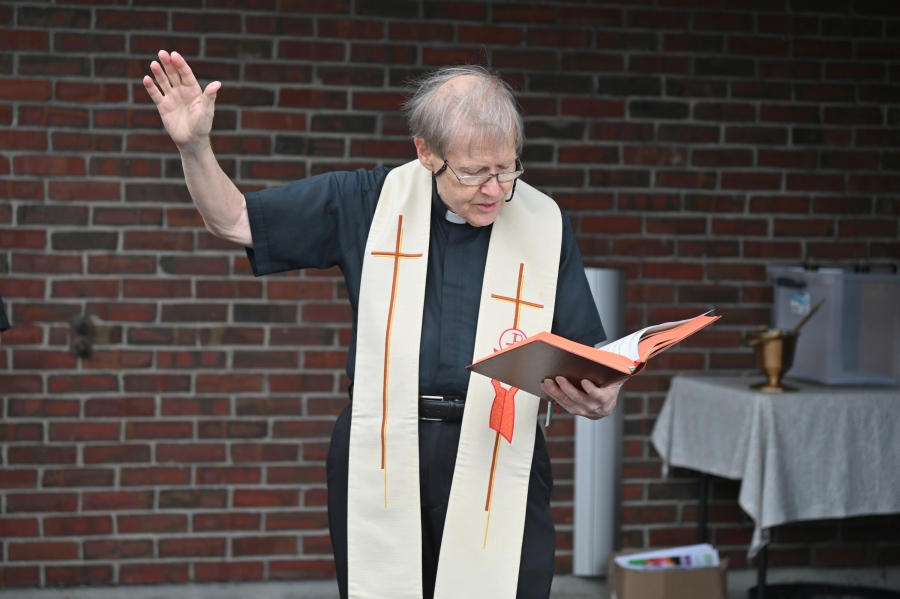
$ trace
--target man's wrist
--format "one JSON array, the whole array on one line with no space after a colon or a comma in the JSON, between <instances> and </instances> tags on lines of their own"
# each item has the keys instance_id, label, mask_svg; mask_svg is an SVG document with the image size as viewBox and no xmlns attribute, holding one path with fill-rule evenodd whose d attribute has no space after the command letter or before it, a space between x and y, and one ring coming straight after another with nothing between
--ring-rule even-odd
<instances>
[{"instance_id":1,"label":"man's wrist","mask_svg":"<svg viewBox=\"0 0 900 599\"><path fill-rule=\"evenodd\" d=\"M204 153L212 151L210 139L207 135L191 143L183 145L176 145L183 160L184 159L195 159Z\"/></svg>"}]
</instances>

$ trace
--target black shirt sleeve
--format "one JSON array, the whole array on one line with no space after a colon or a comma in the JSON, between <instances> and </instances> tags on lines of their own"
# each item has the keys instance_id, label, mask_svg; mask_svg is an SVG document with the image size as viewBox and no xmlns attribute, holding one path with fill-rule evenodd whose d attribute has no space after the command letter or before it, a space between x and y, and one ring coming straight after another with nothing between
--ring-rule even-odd
<instances>
[{"instance_id":1,"label":"black shirt sleeve","mask_svg":"<svg viewBox=\"0 0 900 599\"><path fill-rule=\"evenodd\" d=\"M605 340L606 336L585 274L582 260L570 221L565 212L561 210L563 224L560 263L557 286L556 300L552 328L552 333L584 345L593 346Z\"/></svg>"},{"instance_id":2,"label":"black shirt sleeve","mask_svg":"<svg viewBox=\"0 0 900 599\"><path fill-rule=\"evenodd\" d=\"M3 303L2 296L0 296L0 332L6 331L10 328L10 324L5 313Z\"/></svg>"},{"instance_id":3,"label":"black shirt sleeve","mask_svg":"<svg viewBox=\"0 0 900 599\"><path fill-rule=\"evenodd\" d=\"M378 168L368 171L361 169L354 172L333 172L290 183L284 187L245 194L254 248L247 248L247 254L255 276L305 268L328 268L342 263L344 257L362 238L359 232L366 230L373 217L376 203L388 169Z\"/></svg>"}]
</instances>

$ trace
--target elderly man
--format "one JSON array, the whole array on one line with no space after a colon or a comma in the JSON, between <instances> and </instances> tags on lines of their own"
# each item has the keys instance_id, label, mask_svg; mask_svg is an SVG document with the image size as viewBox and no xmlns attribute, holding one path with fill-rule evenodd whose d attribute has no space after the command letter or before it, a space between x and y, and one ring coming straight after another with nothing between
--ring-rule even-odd
<instances>
[{"instance_id":1,"label":"elderly man","mask_svg":"<svg viewBox=\"0 0 900 599\"><path fill-rule=\"evenodd\" d=\"M201 89L183 57L161 51L144 83L182 157L187 186L208 229L217 236L244 245L255 275L305 268L341 267L354 314L347 368L353 402L337 419L327 461L329 524L341 597L547 598L553 576L555 535L549 504L552 480L549 458L537 421L539 399L467 371L468 363L544 329L589 346L605 339L588 287L570 223L552 200L520 180L523 124L509 87L495 75L480 67L446 67L426 77L406 106L418 160L392 170L382 168L325 174L257 193L241 194L216 163L209 139L219 81ZM544 381L543 391L571 413L595 419L608 415L614 407L619 388L598 388L587 381L573 383L562 378Z\"/></svg>"}]
</instances>

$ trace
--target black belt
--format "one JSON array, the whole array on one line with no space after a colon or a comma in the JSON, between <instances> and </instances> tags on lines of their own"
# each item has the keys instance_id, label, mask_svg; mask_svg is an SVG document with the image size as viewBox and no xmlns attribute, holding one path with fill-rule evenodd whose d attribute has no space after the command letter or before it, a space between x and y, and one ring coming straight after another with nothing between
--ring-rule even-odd
<instances>
[{"instance_id":1,"label":"black belt","mask_svg":"<svg viewBox=\"0 0 900 599\"><path fill-rule=\"evenodd\" d=\"M465 397L435 396L420 396L418 401L419 407L419 419L431 421L462 421L465 405ZM348 390L351 402L353 398L353 385L351 384Z\"/></svg>"},{"instance_id":2,"label":"black belt","mask_svg":"<svg viewBox=\"0 0 900 599\"><path fill-rule=\"evenodd\" d=\"M465 406L465 398L436 396L420 396L419 401L419 419L431 421L462 421Z\"/></svg>"}]
</instances>

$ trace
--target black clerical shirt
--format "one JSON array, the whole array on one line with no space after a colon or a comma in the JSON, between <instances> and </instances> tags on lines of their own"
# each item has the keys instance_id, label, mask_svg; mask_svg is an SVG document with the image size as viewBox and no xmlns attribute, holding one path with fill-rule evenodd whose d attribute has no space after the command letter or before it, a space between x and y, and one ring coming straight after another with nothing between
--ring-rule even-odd
<instances>
[{"instance_id":1,"label":"black clerical shirt","mask_svg":"<svg viewBox=\"0 0 900 599\"><path fill-rule=\"evenodd\" d=\"M377 167L370 171L334 172L294 182L284 187L245 194L254 248L246 248L253 272L256 276L303 268L327 268L337 265L343 272L353 313L353 327L347 365L348 378L354 378L358 302L366 242L382 187L389 169ZM419 392L424 395L465 395L470 373L464 368L480 356L473 355L484 271L492 226L481 227L452 223L445 218L447 209L434 188L432 198L431 226L420 351ZM606 338L584 274L582 262L569 220L563 212L563 231L555 309L551 332L579 343L593 346Z\"/></svg>"},{"instance_id":2,"label":"black clerical shirt","mask_svg":"<svg viewBox=\"0 0 900 599\"><path fill-rule=\"evenodd\" d=\"M7 331L10 327L6 314L4 310L3 301L1 296L0 298L0 332Z\"/></svg>"}]
</instances>

